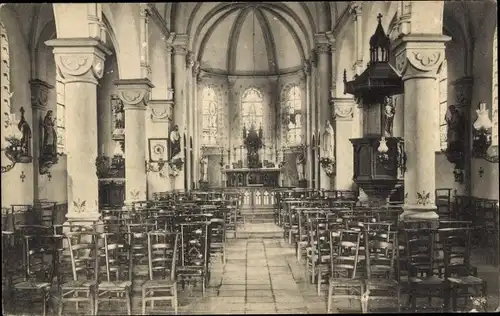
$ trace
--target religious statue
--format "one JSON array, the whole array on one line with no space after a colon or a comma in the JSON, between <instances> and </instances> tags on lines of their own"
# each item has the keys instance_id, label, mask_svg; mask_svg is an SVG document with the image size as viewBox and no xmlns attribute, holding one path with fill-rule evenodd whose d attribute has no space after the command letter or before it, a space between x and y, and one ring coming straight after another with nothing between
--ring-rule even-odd
<instances>
[{"instance_id":1,"label":"religious statue","mask_svg":"<svg viewBox=\"0 0 500 316\"><path fill-rule=\"evenodd\" d=\"M125 128L124 111L123 103L121 102L118 103L118 108L115 112L115 129L121 129Z\"/></svg>"},{"instance_id":2,"label":"religious statue","mask_svg":"<svg viewBox=\"0 0 500 316\"><path fill-rule=\"evenodd\" d=\"M297 155L296 160L296 164L298 175L299 181L304 180L305 180L305 168L306 160L305 156L303 152L301 152Z\"/></svg>"},{"instance_id":3,"label":"religious statue","mask_svg":"<svg viewBox=\"0 0 500 316\"><path fill-rule=\"evenodd\" d=\"M334 158L335 156L335 151L334 153L335 147L335 135L334 130L329 120L326 120L325 125L325 130L323 134L323 144L322 148L323 150L322 157L329 158Z\"/></svg>"},{"instance_id":4,"label":"religious statue","mask_svg":"<svg viewBox=\"0 0 500 316\"><path fill-rule=\"evenodd\" d=\"M450 105L447 112L445 116L445 120L448 126L447 131L447 145L448 143L447 151L463 151L464 149L465 132L466 128L466 123L463 116L457 109L455 105Z\"/></svg>"},{"instance_id":5,"label":"religious statue","mask_svg":"<svg viewBox=\"0 0 500 316\"><path fill-rule=\"evenodd\" d=\"M262 133L261 128L258 134L253 123L252 124L244 140L244 143L247 148L247 152L248 166L250 168L261 168L262 166L261 161L260 163L259 155L258 151L262 148L263 144L262 139ZM244 128L244 133L246 132Z\"/></svg>"},{"instance_id":6,"label":"religious statue","mask_svg":"<svg viewBox=\"0 0 500 316\"><path fill-rule=\"evenodd\" d=\"M30 149L30 142L32 135L31 129L27 121L26 120L24 115L25 111L23 107L22 106L20 110L21 114L21 118L18 124L18 128L21 132L22 133L21 144L22 152L23 156L31 156Z\"/></svg>"},{"instance_id":7,"label":"religious statue","mask_svg":"<svg viewBox=\"0 0 500 316\"><path fill-rule=\"evenodd\" d=\"M387 97L385 102L384 109L384 136L387 137L392 137L393 133L393 125L395 113L395 108L393 102L393 98L391 97Z\"/></svg>"},{"instance_id":8,"label":"religious statue","mask_svg":"<svg viewBox=\"0 0 500 316\"><path fill-rule=\"evenodd\" d=\"M200 181L203 182L208 182L208 156L205 155L204 154L200 160Z\"/></svg>"},{"instance_id":9,"label":"religious statue","mask_svg":"<svg viewBox=\"0 0 500 316\"><path fill-rule=\"evenodd\" d=\"M180 134L178 130L178 125L175 125L169 136L170 144L170 159L172 159L178 155L181 151L181 144L180 140L181 140Z\"/></svg>"},{"instance_id":10,"label":"religious statue","mask_svg":"<svg viewBox=\"0 0 500 316\"><path fill-rule=\"evenodd\" d=\"M42 155L53 156L57 155L57 136L55 126L55 118L52 117L53 111L49 110L46 114L43 120L42 124L43 128L43 132Z\"/></svg>"}]
</instances>

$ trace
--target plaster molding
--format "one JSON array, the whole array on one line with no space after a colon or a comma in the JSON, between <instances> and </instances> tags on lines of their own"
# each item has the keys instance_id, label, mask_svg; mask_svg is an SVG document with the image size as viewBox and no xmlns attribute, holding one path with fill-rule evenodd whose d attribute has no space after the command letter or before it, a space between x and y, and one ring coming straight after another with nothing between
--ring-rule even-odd
<instances>
[{"instance_id":1,"label":"plaster molding","mask_svg":"<svg viewBox=\"0 0 500 316\"><path fill-rule=\"evenodd\" d=\"M163 18L161 13L158 10L156 6L152 3L147 4L151 19L160 30L163 35L167 38L169 37L171 33L168 29L167 23L166 22Z\"/></svg>"},{"instance_id":2,"label":"plaster molding","mask_svg":"<svg viewBox=\"0 0 500 316\"><path fill-rule=\"evenodd\" d=\"M316 50L317 54L326 54L330 53L330 44L328 43L317 43L316 46Z\"/></svg>"},{"instance_id":3,"label":"plaster molding","mask_svg":"<svg viewBox=\"0 0 500 316\"><path fill-rule=\"evenodd\" d=\"M334 116L335 120L347 121L351 121L353 118L355 103L353 99L351 98L332 98L331 101L332 106L333 104L334 110Z\"/></svg>"},{"instance_id":4,"label":"plaster molding","mask_svg":"<svg viewBox=\"0 0 500 316\"><path fill-rule=\"evenodd\" d=\"M31 105L33 109L37 109L44 110L47 106L48 97L49 93L54 87L46 82L38 79L30 80L31 94Z\"/></svg>"},{"instance_id":5,"label":"plaster molding","mask_svg":"<svg viewBox=\"0 0 500 316\"><path fill-rule=\"evenodd\" d=\"M185 46L179 45L174 45L173 48L173 54L176 55L187 56L188 52Z\"/></svg>"},{"instance_id":6,"label":"plaster molding","mask_svg":"<svg viewBox=\"0 0 500 316\"><path fill-rule=\"evenodd\" d=\"M114 83L117 87L119 97L124 104L124 110L144 110L149 100L151 90L154 86L149 79L124 79L120 80L116 80Z\"/></svg>"},{"instance_id":7,"label":"plaster molding","mask_svg":"<svg viewBox=\"0 0 500 316\"><path fill-rule=\"evenodd\" d=\"M111 50L98 40L90 38L65 38L45 41L45 45L53 47L56 65L59 73L66 83L73 82L88 82L96 84L98 79L102 78L104 69L105 56L111 54Z\"/></svg>"},{"instance_id":8,"label":"plaster molding","mask_svg":"<svg viewBox=\"0 0 500 316\"><path fill-rule=\"evenodd\" d=\"M443 35L413 34L398 38L393 44L392 48L395 53L395 66L397 71L401 73L405 77L418 75L435 76L440 66L445 58L445 43L451 39L450 37Z\"/></svg>"},{"instance_id":9,"label":"plaster molding","mask_svg":"<svg viewBox=\"0 0 500 316\"><path fill-rule=\"evenodd\" d=\"M151 100L148 102L148 106L151 110L151 120L156 123L157 122L170 122L173 120L173 116L174 104L173 100Z\"/></svg>"},{"instance_id":10,"label":"plaster molding","mask_svg":"<svg viewBox=\"0 0 500 316\"><path fill-rule=\"evenodd\" d=\"M303 61L303 72L304 72L306 76L310 76L311 74L311 64L310 60L307 59Z\"/></svg>"},{"instance_id":11,"label":"plaster molding","mask_svg":"<svg viewBox=\"0 0 500 316\"><path fill-rule=\"evenodd\" d=\"M193 77L194 77L198 80L202 78L199 78L200 72L200 62L196 61L195 61L192 68L192 73Z\"/></svg>"}]
</instances>

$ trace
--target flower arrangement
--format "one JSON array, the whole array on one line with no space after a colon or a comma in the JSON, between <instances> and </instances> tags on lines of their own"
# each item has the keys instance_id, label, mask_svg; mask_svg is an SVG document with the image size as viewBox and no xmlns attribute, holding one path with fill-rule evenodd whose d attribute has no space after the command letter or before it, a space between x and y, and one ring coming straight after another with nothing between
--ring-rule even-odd
<instances>
[{"instance_id":1,"label":"flower arrangement","mask_svg":"<svg viewBox=\"0 0 500 316\"><path fill-rule=\"evenodd\" d=\"M184 164L184 162L183 158L179 157L177 158L175 158L169 161L170 173L171 175L176 176L178 175L181 170L182 172L182 168Z\"/></svg>"},{"instance_id":2,"label":"flower arrangement","mask_svg":"<svg viewBox=\"0 0 500 316\"><path fill-rule=\"evenodd\" d=\"M332 176L335 172L335 159L333 158L325 157L321 157L319 161L324 170L327 175L328 176Z\"/></svg>"}]
</instances>

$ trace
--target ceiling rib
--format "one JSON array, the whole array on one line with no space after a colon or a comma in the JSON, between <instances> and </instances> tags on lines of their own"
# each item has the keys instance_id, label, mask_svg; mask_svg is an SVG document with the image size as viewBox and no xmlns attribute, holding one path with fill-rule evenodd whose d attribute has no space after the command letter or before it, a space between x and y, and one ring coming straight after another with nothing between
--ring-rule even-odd
<instances>
[{"instance_id":1,"label":"ceiling rib","mask_svg":"<svg viewBox=\"0 0 500 316\"><path fill-rule=\"evenodd\" d=\"M260 9L256 9L256 16L262 31L264 37L266 50L268 61L268 68L276 74L280 73L279 72L279 68L278 64L277 51L275 43L269 22Z\"/></svg>"},{"instance_id":2,"label":"ceiling rib","mask_svg":"<svg viewBox=\"0 0 500 316\"><path fill-rule=\"evenodd\" d=\"M236 70L236 63L237 45L239 38L241 34L241 30L245 20L248 15L250 11L250 7L247 7L240 12L234 22L232 28L229 41L227 53L227 68L229 73L234 73Z\"/></svg>"}]
</instances>

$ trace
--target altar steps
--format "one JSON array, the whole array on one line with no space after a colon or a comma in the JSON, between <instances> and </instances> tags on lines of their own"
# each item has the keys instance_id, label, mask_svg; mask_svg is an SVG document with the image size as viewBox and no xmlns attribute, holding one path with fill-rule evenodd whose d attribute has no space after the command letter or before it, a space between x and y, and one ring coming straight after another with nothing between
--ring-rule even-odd
<instances>
[{"instance_id":1,"label":"altar steps","mask_svg":"<svg viewBox=\"0 0 500 316\"><path fill-rule=\"evenodd\" d=\"M244 219L245 223L273 223L275 222L274 217L274 213L272 209L265 209L257 210L259 209L252 210L248 209L250 210L242 210L242 215Z\"/></svg>"},{"instance_id":2,"label":"altar steps","mask_svg":"<svg viewBox=\"0 0 500 316\"><path fill-rule=\"evenodd\" d=\"M283 238L283 230L279 227L273 223L257 223L245 222L244 224L239 226L237 231L236 238L241 239L274 239Z\"/></svg>"}]
</instances>

